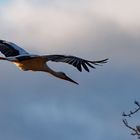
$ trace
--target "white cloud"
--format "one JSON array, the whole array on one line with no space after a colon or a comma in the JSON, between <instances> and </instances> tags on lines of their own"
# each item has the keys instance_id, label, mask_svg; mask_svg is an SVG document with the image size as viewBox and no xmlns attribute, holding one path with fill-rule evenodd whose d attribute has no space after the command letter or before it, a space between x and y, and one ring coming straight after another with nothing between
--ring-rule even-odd
<instances>
[{"instance_id":1,"label":"white cloud","mask_svg":"<svg viewBox=\"0 0 140 140\"><path fill-rule=\"evenodd\" d=\"M118 53L120 57L119 59L123 58L127 49L127 56L122 60L127 60L132 59L127 63L133 62L137 62L139 55L135 55L139 52L139 36L139 15L140 11L138 6L140 2L136 0L135 2L123 0L124 1L99 0L93 1L89 0L85 2L84 0L74 1L66 1L62 0L58 2L57 0L50 1L46 1L42 0L38 6L39 1L27 0L13 0L8 4L1 7L0 14L1 16L0 21L2 26L0 26L1 32L1 38L7 39L12 41L22 46L28 50L32 49L33 52L44 53L44 52L51 53L62 53L75 54L82 53L82 55L92 55L96 56L110 57L114 57L118 62Z\"/></svg>"},{"instance_id":2,"label":"white cloud","mask_svg":"<svg viewBox=\"0 0 140 140\"><path fill-rule=\"evenodd\" d=\"M5 7L2 8L1 13L2 17L0 20L3 24L4 25L0 27L2 30L3 26L5 30L3 30L2 35L7 38L7 34L9 33L9 36L10 40L15 40L21 42L27 40L28 40L28 44L30 41L30 44L35 45L37 42L39 46L41 41L43 43L40 45L44 44L56 46L60 46L65 45L70 41L80 37L85 36L86 32L87 32L88 24L89 19L87 18L79 12L74 12L62 8L58 8L53 5L48 6L50 7L44 6L38 6L33 4L28 1L24 0L25 1L14 1L9 5ZM34 39L34 44L33 42Z\"/></svg>"},{"instance_id":3,"label":"white cloud","mask_svg":"<svg viewBox=\"0 0 140 140\"><path fill-rule=\"evenodd\" d=\"M138 0L133 1L131 0L99 0L95 0L97 1L93 1L90 9L92 12L96 12L98 15L99 16L103 16L101 17L107 20L108 20L108 18L115 21L116 22L128 30L131 26L132 29L139 27L140 21L139 14L140 16L140 7L139 9L140 1Z\"/></svg>"}]
</instances>

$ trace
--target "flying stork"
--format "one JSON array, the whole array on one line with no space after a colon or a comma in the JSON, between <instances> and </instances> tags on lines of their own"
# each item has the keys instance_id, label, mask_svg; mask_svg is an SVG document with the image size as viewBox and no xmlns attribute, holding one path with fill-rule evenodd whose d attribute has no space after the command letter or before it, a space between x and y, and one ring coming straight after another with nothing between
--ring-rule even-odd
<instances>
[{"instance_id":1,"label":"flying stork","mask_svg":"<svg viewBox=\"0 0 140 140\"><path fill-rule=\"evenodd\" d=\"M5 60L9 61L13 63L20 69L24 71L32 70L33 71L40 71L49 73L58 78L72 82L76 84L79 84L73 80L66 75L65 73L61 72L57 72L51 69L47 64L48 61L61 62L67 63L74 66L75 67L81 72L82 70L82 66L88 73L89 71L89 70L88 66L92 68L94 68L96 67L92 65L97 65L101 64L106 63L108 59L105 59L97 61L91 61L80 58L74 56L56 55L34 55L30 54L26 51L15 44L14 43L3 40L0 40L0 52L6 56L4 57L0 57L0 60Z\"/></svg>"}]
</instances>

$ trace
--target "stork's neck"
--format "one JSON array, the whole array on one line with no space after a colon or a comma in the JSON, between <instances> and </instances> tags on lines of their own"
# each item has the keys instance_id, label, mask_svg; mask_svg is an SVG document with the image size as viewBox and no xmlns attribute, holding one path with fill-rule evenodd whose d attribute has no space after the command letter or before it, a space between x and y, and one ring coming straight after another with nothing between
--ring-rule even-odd
<instances>
[{"instance_id":1,"label":"stork's neck","mask_svg":"<svg viewBox=\"0 0 140 140\"><path fill-rule=\"evenodd\" d=\"M56 77L61 78L59 74L60 73L53 70L46 64L45 67L44 71L51 74Z\"/></svg>"}]
</instances>

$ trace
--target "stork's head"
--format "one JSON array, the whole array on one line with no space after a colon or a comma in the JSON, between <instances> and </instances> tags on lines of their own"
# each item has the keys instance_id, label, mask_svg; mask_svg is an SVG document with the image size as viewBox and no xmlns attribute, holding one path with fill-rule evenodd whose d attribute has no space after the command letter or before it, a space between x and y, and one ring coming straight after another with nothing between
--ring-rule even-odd
<instances>
[{"instance_id":1,"label":"stork's head","mask_svg":"<svg viewBox=\"0 0 140 140\"><path fill-rule=\"evenodd\" d=\"M62 80L66 80L70 82L74 83L78 85L78 83L73 80L66 75L66 74L62 72L58 72L59 76L59 78L64 79Z\"/></svg>"}]
</instances>

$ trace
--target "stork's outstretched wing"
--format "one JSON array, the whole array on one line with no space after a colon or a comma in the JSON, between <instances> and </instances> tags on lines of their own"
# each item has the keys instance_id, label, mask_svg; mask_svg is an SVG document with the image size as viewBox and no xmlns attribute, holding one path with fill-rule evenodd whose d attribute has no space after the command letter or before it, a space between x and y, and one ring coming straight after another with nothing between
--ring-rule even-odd
<instances>
[{"instance_id":1,"label":"stork's outstretched wing","mask_svg":"<svg viewBox=\"0 0 140 140\"><path fill-rule=\"evenodd\" d=\"M26 51L15 44L11 42L8 42L4 40L0 40L0 52L2 53L7 57L18 56L19 55L28 54L28 52L26 52Z\"/></svg>"},{"instance_id":2,"label":"stork's outstretched wing","mask_svg":"<svg viewBox=\"0 0 140 140\"><path fill-rule=\"evenodd\" d=\"M73 56L58 55L47 55L42 57L44 58L48 61L61 62L67 63L74 66L75 67L81 72L82 71L82 67L87 71L89 72L89 70L88 66L92 68L94 68L96 67L92 65L97 65L101 64L106 63L108 59L104 59L99 61L90 61L80 58Z\"/></svg>"}]
</instances>

